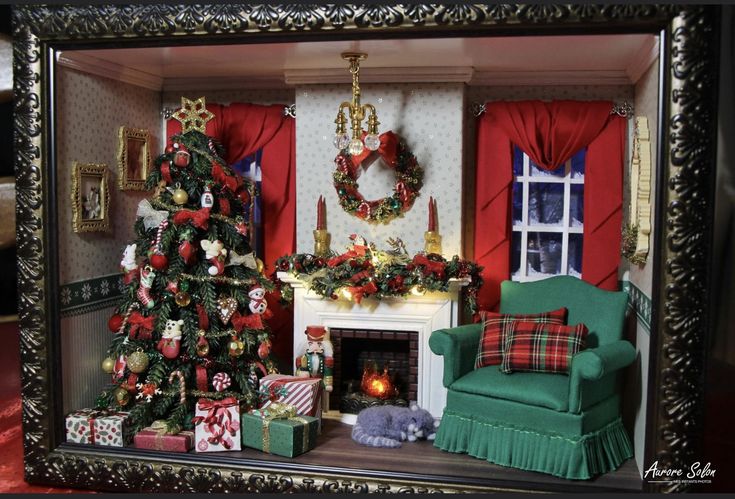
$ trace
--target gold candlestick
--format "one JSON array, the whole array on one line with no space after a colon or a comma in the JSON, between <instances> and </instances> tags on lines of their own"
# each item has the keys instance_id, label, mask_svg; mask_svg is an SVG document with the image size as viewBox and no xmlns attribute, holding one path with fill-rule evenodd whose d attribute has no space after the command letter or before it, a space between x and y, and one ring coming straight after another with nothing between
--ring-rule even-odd
<instances>
[{"instance_id":1,"label":"gold candlestick","mask_svg":"<svg viewBox=\"0 0 735 499\"><path fill-rule=\"evenodd\" d=\"M441 235L436 231L425 231L424 237L425 239L425 250L426 254L435 254L442 255L441 239Z\"/></svg>"},{"instance_id":2,"label":"gold candlestick","mask_svg":"<svg viewBox=\"0 0 735 499\"><path fill-rule=\"evenodd\" d=\"M313 231L314 241L314 253L316 256L325 257L329 256L330 252L330 246L331 236L327 230L328 229L316 229Z\"/></svg>"}]
</instances>

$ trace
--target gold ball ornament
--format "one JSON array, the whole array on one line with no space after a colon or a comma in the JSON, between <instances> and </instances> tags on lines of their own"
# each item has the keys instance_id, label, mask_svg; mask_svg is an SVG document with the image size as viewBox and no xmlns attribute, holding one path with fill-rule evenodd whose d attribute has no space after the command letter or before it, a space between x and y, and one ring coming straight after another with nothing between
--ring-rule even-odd
<instances>
[{"instance_id":1,"label":"gold ball ornament","mask_svg":"<svg viewBox=\"0 0 735 499\"><path fill-rule=\"evenodd\" d=\"M139 374L145 371L148 367L149 363L149 359L147 355L141 350L139 350L134 352L127 356L127 367L132 373Z\"/></svg>"},{"instance_id":2,"label":"gold ball ornament","mask_svg":"<svg viewBox=\"0 0 735 499\"><path fill-rule=\"evenodd\" d=\"M104 373L112 374L114 371L115 360L109 357L106 357L102 362L101 367Z\"/></svg>"},{"instance_id":3,"label":"gold ball ornament","mask_svg":"<svg viewBox=\"0 0 735 499\"><path fill-rule=\"evenodd\" d=\"M187 202L189 197L187 191L179 187L175 189L172 195L173 201L178 205L182 205Z\"/></svg>"},{"instance_id":4,"label":"gold ball ornament","mask_svg":"<svg viewBox=\"0 0 735 499\"><path fill-rule=\"evenodd\" d=\"M130 395L128 391L124 388L118 386L113 392L114 397L117 404L121 407L125 407L130 401Z\"/></svg>"},{"instance_id":5,"label":"gold ball ornament","mask_svg":"<svg viewBox=\"0 0 735 499\"><path fill-rule=\"evenodd\" d=\"M191 301L191 296L188 292L184 291L180 291L175 294L175 303L180 307L185 307L189 305Z\"/></svg>"},{"instance_id":6,"label":"gold ball ornament","mask_svg":"<svg viewBox=\"0 0 735 499\"><path fill-rule=\"evenodd\" d=\"M229 343L228 347L229 351L229 355L232 357L238 357L242 355L244 351L245 347L244 343L238 338L233 338Z\"/></svg>"},{"instance_id":7,"label":"gold ball ornament","mask_svg":"<svg viewBox=\"0 0 735 499\"><path fill-rule=\"evenodd\" d=\"M261 274L263 274L264 270L264 265L263 261L259 258L256 258L256 265L257 271Z\"/></svg>"}]
</instances>

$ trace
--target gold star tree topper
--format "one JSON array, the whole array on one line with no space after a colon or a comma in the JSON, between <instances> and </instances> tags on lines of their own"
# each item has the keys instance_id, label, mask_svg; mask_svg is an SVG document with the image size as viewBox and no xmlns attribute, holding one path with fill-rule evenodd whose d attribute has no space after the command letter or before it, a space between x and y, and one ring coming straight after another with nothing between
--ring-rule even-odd
<instances>
[{"instance_id":1,"label":"gold star tree topper","mask_svg":"<svg viewBox=\"0 0 735 499\"><path fill-rule=\"evenodd\" d=\"M181 108L173 114L173 118L182 123L182 134L194 130L198 131L202 133L206 133L206 126L207 122L214 118L214 114L206 109L205 97L201 97L195 101L182 97L181 100Z\"/></svg>"}]
</instances>

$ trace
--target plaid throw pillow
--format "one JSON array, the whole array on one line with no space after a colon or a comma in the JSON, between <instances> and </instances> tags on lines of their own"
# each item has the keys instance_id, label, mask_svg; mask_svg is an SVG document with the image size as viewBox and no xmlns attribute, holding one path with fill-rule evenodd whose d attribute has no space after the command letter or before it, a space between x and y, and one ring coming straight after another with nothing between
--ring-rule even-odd
<instances>
[{"instance_id":1,"label":"plaid throw pillow","mask_svg":"<svg viewBox=\"0 0 735 499\"><path fill-rule=\"evenodd\" d=\"M492 312L481 312L481 319L483 323L483 332L481 336L474 369L494 365L501 365L505 343L506 333L510 325L515 321L526 321L538 323L559 324L566 324L567 308L561 308L554 311L536 314L503 314Z\"/></svg>"},{"instance_id":2,"label":"plaid throw pillow","mask_svg":"<svg viewBox=\"0 0 735 499\"><path fill-rule=\"evenodd\" d=\"M553 324L542 324L531 322L515 322L510 325L506 338L506 347L501 367L501 372L508 373L516 371L523 371L557 373L568 373L572 356L584 347L588 330L584 324L579 324L572 326Z\"/></svg>"}]
</instances>

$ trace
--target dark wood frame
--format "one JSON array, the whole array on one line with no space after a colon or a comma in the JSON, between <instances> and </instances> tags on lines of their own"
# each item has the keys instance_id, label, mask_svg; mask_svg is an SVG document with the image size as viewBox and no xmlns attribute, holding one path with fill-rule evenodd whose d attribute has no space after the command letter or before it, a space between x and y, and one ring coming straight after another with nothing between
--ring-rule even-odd
<instances>
[{"instance_id":1,"label":"dark wood frame","mask_svg":"<svg viewBox=\"0 0 735 499\"><path fill-rule=\"evenodd\" d=\"M128 46L273 42L297 40L339 40L359 36L367 38L625 33L642 32L661 35L661 94L654 247L654 282L649 385L647 463L659 460L659 467L685 467L698 456L701 440L706 335L711 321L707 293L711 273L710 246L712 241L719 8L710 6L634 5L343 5L148 5L118 6L20 6L13 9L18 282L22 364L25 477L28 482L107 490L227 492L351 492L521 490L524 484L415 475L317 467L301 468L289 464L206 456L148 453L133 449L79 448L63 444L59 335L57 197L54 85L55 55L58 50ZM666 491L686 490L686 484L669 484Z\"/></svg>"}]
</instances>

